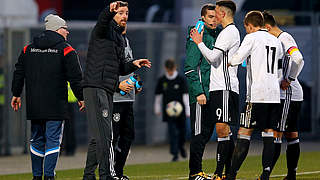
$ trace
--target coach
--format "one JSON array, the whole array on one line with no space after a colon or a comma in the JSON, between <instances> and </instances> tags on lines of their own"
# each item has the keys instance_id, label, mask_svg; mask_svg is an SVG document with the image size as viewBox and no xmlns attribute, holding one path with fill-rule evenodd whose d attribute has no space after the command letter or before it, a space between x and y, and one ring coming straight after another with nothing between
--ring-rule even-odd
<instances>
[{"instance_id":1,"label":"coach","mask_svg":"<svg viewBox=\"0 0 320 180\"><path fill-rule=\"evenodd\" d=\"M46 30L38 36L33 39L33 43L24 47L15 66L14 76L12 83L12 89L13 97L11 103L12 108L16 111L21 107L21 95L25 81L26 87L26 97L27 119L31 121L31 135L30 146L32 166L33 180L41 180L44 171L44 180L54 180L54 170L56 166L60 149L64 120L68 119L68 92L67 81L69 81L72 89L79 102L80 110L84 110L83 94L81 86L82 73L76 52L66 41L67 37L69 33L67 29L66 22L58 16L50 14L45 19Z\"/></svg>"},{"instance_id":2,"label":"coach","mask_svg":"<svg viewBox=\"0 0 320 180\"><path fill-rule=\"evenodd\" d=\"M90 165L90 163L95 163L95 158L97 158L99 166L99 172L100 180L112 180L115 175L114 166L114 150L112 144L113 139L112 132L113 93L114 93L119 85L119 75L126 75L134 71L142 66L151 67L150 61L146 59L142 59L128 62L125 61L125 56L124 52L125 48L125 40L122 35L128 19L128 3L120 1L117 1L112 3L100 13L98 20L91 34L91 38L90 38L83 84L84 90L84 97L87 105L86 107L89 130L91 134L91 141L96 140L97 146L95 147L93 143L89 143L86 166ZM89 176L84 176L84 179L95 179L95 177ZM115 16L118 12L120 16Z\"/></svg>"}]
</instances>

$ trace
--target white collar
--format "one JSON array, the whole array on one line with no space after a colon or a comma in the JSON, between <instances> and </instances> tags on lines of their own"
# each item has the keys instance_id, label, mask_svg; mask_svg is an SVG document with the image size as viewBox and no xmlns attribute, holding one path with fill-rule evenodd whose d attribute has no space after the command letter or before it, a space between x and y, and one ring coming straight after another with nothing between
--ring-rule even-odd
<instances>
[{"instance_id":1,"label":"white collar","mask_svg":"<svg viewBox=\"0 0 320 180\"><path fill-rule=\"evenodd\" d=\"M167 72L165 74L166 78L170 80L171 80L175 79L178 75L178 72L175 70L172 76L169 76Z\"/></svg>"}]
</instances>

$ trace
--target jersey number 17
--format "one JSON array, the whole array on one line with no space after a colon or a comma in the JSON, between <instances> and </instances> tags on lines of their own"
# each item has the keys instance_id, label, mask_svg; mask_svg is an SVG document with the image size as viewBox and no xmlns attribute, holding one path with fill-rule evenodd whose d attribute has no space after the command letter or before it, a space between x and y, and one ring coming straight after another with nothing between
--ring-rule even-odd
<instances>
[{"instance_id":1,"label":"jersey number 17","mask_svg":"<svg viewBox=\"0 0 320 180\"><path fill-rule=\"evenodd\" d=\"M276 51L276 47L274 47L266 46L267 54L267 73L270 73L269 57L269 55L270 49L272 52L272 57L271 62L272 60L271 65L271 74L274 74L274 69L275 59Z\"/></svg>"}]
</instances>

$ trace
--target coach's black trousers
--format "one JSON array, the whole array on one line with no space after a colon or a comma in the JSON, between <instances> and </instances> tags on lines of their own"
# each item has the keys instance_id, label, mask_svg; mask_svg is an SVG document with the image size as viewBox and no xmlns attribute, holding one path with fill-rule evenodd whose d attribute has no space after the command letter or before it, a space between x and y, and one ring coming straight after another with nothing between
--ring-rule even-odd
<instances>
[{"instance_id":1,"label":"coach's black trousers","mask_svg":"<svg viewBox=\"0 0 320 180\"><path fill-rule=\"evenodd\" d=\"M113 139L112 121L113 101L113 94L107 93L105 90L97 88L84 88L83 92L86 105L86 111L91 138L88 149L86 165L83 178L85 180L94 180L96 175L92 174L92 169L97 167L97 163L99 166L99 174L100 180L113 180L113 176L115 176L114 165L114 151L112 143Z\"/></svg>"},{"instance_id":2,"label":"coach's black trousers","mask_svg":"<svg viewBox=\"0 0 320 180\"><path fill-rule=\"evenodd\" d=\"M210 139L212 135L214 128L214 121L210 116L210 112L209 105L201 105L201 106L197 103L194 103L190 104L190 110L191 130L192 130L190 146L190 158L189 163L190 175L196 174L202 171L202 159L205 147L207 143Z\"/></svg>"}]
</instances>

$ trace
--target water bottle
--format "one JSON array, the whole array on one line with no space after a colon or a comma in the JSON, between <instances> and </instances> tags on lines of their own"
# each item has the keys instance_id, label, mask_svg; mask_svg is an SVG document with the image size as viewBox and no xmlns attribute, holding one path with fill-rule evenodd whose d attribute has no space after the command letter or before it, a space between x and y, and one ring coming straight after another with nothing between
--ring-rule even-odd
<instances>
[{"instance_id":1,"label":"water bottle","mask_svg":"<svg viewBox=\"0 0 320 180\"><path fill-rule=\"evenodd\" d=\"M246 64L246 60L244 60L242 64L242 67L246 67L247 65Z\"/></svg>"},{"instance_id":2,"label":"water bottle","mask_svg":"<svg viewBox=\"0 0 320 180\"><path fill-rule=\"evenodd\" d=\"M135 85L136 87L136 89L138 89L142 88L142 81L137 81Z\"/></svg>"},{"instance_id":3,"label":"water bottle","mask_svg":"<svg viewBox=\"0 0 320 180\"><path fill-rule=\"evenodd\" d=\"M130 76L130 77L126 82L126 83L135 85L136 87L136 82L138 82L137 79L137 75L132 75L134 76ZM125 93L127 92L125 92L121 90L120 89L120 94L123 95L127 94Z\"/></svg>"},{"instance_id":4,"label":"water bottle","mask_svg":"<svg viewBox=\"0 0 320 180\"><path fill-rule=\"evenodd\" d=\"M196 24L195 28L197 29L198 33L202 33L200 32L202 31L204 26L204 22L201 20L199 20ZM191 42L192 40L192 38L190 37Z\"/></svg>"}]
</instances>

